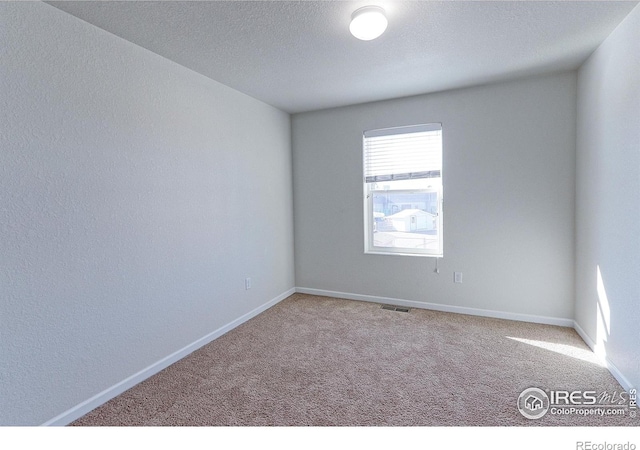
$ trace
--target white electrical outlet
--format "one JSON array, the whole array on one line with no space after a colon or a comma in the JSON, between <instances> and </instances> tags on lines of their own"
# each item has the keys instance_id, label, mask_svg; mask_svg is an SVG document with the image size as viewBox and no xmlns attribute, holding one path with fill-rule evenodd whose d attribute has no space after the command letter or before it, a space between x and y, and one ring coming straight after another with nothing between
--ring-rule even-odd
<instances>
[{"instance_id":1,"label":"white electrical outlet","mask_svg":"<svg viewBox=\"0 0 640 450\"><path fill-rule=\"evenodd\" d=\"M462 283L462 272L454 272L454 283Z\"/></svg>"},{"instance_id":2,"label":"white electrical outlet","mask_svg":"<svg viewBox=\"0 0 640 450\"><path fill-rule=\"evenodd\" d=\"M251 289L252 285L252 283L251 278L245 278L245 289L247 290Z\"/></svg>"}]
</instances>

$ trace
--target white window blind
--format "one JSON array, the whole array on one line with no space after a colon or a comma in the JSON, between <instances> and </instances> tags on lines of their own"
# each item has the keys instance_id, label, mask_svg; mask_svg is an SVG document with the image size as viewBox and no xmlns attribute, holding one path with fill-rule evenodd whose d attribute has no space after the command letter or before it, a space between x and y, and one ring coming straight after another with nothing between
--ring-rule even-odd
<instances>
[{"instance_id":1,"label":"white window blind","mask_svg":"<svg viewBox=\"0 0 640 450\"><path fill-rule=\"evenodd\" d=\"M442 129L441 124L427 124L367 131L364 134L364 177L366 183L424 178L436 178L441 176L442 160Z\"/></svg>"}]
</instances>

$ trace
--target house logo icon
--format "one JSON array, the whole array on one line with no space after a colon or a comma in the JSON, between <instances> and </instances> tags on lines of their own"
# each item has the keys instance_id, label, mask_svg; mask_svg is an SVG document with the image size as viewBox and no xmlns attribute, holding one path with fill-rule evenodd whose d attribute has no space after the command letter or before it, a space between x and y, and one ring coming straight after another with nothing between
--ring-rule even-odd
<instances>
[{"instance_id":1,"label":"house logo icon","mask_svg":"<svg viewBox=\"0 0 640 450\"><path fill-rule=\"evenodd\" d=\"M537 397L533 395L528 395L530 396L525 399L525 406L531 410L532 411L536 411L542 408L543 404L542 400Z\"/></svg>"},{"instance_id":2,"label":"house logo icon","mask_svg":"<svg viewBox=\"0 0 640 450\"><path fill-rule=\"evenodd\" d=\"M538 419L544 416L548 412L550 403L549 398L545 392L538 388L527 388L519 395L517 405L520 412L523 416L529 419Z\"/></svg>"}]
</instances>

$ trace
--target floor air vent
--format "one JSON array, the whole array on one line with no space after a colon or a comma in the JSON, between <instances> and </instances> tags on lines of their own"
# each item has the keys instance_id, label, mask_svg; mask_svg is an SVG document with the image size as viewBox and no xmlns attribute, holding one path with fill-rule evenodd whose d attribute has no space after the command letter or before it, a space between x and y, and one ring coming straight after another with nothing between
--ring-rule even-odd
<instances>
[{"instance_id":1,"label":"floor air vent","mask_svg":"<svg viewBox=\"0 0 640 450\"><path fill-rule=\"evenodd\" d=\"M399 312L403 312L408 313L410 310L408 308L392 306L393 305L383 305L382 304L381 309Z\"/></svg>"}]
</instances>

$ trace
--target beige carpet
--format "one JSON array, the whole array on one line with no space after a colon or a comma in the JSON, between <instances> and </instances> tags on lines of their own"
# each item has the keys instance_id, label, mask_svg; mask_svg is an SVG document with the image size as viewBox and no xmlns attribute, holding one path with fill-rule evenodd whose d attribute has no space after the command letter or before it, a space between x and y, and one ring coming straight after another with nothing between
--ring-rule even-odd
<instances>
[{"instance_id":1,"label":"beige carpet","mask_svg":"<svg viewBox=\"0 0 640 450\"><path fill-rule=\"evenodd\" d=\"M72 424L88 426L223 426L504 426L508 425L619 426L640 424L640 420L626 417L568 416L547 415L538 421L524 418L516 408L517 396L527 387L557 390L581 389L621 393L622 389L608 371L596 363L596 359L573 329L415 309L407 313L385 310L378 304L296 294L86 415Z\"/></svg>"}]
</instances>

